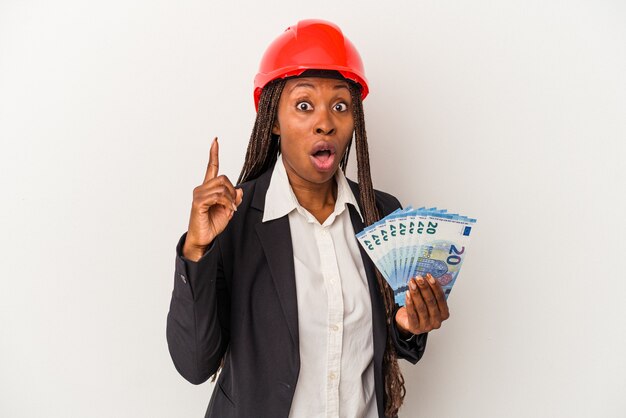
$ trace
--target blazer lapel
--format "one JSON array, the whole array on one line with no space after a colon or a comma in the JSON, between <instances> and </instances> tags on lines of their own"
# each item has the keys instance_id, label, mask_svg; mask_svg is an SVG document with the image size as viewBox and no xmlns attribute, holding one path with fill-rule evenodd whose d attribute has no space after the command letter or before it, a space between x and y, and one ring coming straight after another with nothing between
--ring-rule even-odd
<instances>
[{"instance_id":1,"label":"blazer lapel","mask_svg":"<svg viewBox=\"0 0 626 418\"><path fill-rule=\"evenodd\" d=\"M256 231L267 260L271 274L286 321L294 344L298 347L299 343L297 297L295 279L295 272L291 234L287 215L264 223L260 221L256 226ZM264 211L266 193L271 179L273 168L270 168L257 179L251 206L257 210Z\"/></svg>"},{"instance_id":2,"label":"blazer lapel","mask_svg":"<svg viewBox=\"0 0 626 418\"><path fill-rule=\"evenodd\" d=\"M289 223L287 215L275 220L257 224L256 229L258 235L261 242L278 295L287 324L295 346L299 347L298 320L297 297L295 283L295 270L293 258L293 251Z\"/></svg>"},{"instance_id":3,"label":"blazer lapel","mask_svg":"<svg viewBox=\"0 0 626 418\"><path fill-rule=\"evenodd\" d=\"M372 308L372 319L373 335L375 392L379 416L384 416L384 396L383 359L386 346L387 336L386 315L384 305L376 276L374 264L359 242L358 245L363 262L368 282ZM350 213L352 223L355 234L363 230L365 226L355 208L350 203L348 206ZM358 184L350 180L347 180L350 186L363 214L363 209L360 205L360 196Z\"/></svg>"},{"instance_id":4,"label":"blazer lapel","mask_svg":"<svg viewBox=\"0 0 626 418\"><path fill-rule=\"evenodd\" d=\"M375 363L382 364L382 360L385 349L386 341L386 329L385 308L381 296L375 272L375 267L372 261L360 244L358 245L363 262L368 282L372 308L372 316L374 339L373 337ZM363 230L365 226L355 208L349 204L348 206L353 227L355 234ZM354 192L355 196L358 198L358 193Z\"/></svg>"}]
</instances>

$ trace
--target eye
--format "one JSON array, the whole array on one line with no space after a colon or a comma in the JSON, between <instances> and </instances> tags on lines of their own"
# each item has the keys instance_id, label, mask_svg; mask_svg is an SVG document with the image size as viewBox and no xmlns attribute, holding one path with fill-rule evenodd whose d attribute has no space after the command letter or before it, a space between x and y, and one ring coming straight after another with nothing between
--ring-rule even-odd
<instances>
[{"instance_id":1,"label":"eye","mask_svg":"<svg viewBox=\"0 0 626 418\"><path fill-rule=\"evenodd\" d=\"M303 111L307 111L312 109L312 107L309 103L305 101L301 101L296 104L296 108L299 110Z\"/></svg>"},{"instance_id":2,"label":"eye","mask_svg":"<svg viewBox=\"0 0 626 418\"><path fill-rule=\"evenodd\" d=\"M347 111L348 107L346 103L341 102L334 105L334 110L338 111L339 112L343 112Z\"/></svg>"}]
</instances>

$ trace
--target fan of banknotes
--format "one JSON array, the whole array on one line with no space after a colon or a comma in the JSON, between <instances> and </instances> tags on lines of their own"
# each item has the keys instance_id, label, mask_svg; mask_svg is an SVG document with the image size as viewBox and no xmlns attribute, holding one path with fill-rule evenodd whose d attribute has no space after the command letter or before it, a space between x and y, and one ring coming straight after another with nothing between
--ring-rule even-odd
<instances>
[{"instance_id":1,"label":"fan of banknotes","mask_svg":"<svg viewBox=\"0 0 626 418\"><path fill-rule=\"evenodd\" d=\"M446 209L424 208L415 209L410 207L403 209L399 209L361 231L356 237L378 269L392 287L396 302L402 307L405 303L405 292L408 288L408 280L418 275L423 276L430 273L441 285L447 298L457 278L467 252L470 236L477 220L462 215L449 213Z\"/></svg>"}]
</instances>

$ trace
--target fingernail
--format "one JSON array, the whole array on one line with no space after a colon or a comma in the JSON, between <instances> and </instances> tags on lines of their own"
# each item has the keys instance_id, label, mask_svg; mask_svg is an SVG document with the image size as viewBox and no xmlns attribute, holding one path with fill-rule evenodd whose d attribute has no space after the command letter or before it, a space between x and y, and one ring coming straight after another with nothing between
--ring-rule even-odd
<instances>
[{"instance_id":1,"label":"fingernail","mask_svg":"<svg viewBox=\"0 0 626 418\"><path fill-rule=\"evenodd\" d=\"M407 304L411 304L411 299L409 291L406 291L405 294L406 298L406 302Z\"/></svg>"},{"instance_id":2,"label":"fingernail","mask_svg":"<svg viewBox=\"0 0 626 418\"><path fill-rule=\"evenodd\" d=\"M435 279L431 276L433 275L428 274L427 278L428 280L431 284L435 284Z\"/></svg>"},{"instance_id":3,"label":"fingernail","mask_svg":"<svg viewBox=\"0 0 626 418\"><path fill-rule=\"evenodd\" d=\"M424 283L425 283L423 278L422 277L418 277L417 280L418 284L420 285L424 285Z\"/></svg>"},{"instance_id":4,"label":"fingernail","mask_svg":"<svg viewBox=\"0 0 626 418\"><path fill-rule=\"evenodd\" d=\"M416 290L417 286L416 286L414 281L412 279L410 280L409 281L409 286L411 289L412 290Z\"/></svg>"}]
</instances>

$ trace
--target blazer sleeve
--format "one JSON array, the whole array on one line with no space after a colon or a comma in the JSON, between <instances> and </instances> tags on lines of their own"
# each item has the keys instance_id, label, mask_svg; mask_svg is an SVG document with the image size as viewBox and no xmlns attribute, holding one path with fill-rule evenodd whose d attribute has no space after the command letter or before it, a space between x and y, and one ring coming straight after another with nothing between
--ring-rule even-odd
<instances>
[{"instance_id":1,"label":"blazer sleeve","mask_svg":"<svg viewBox=\"0 0 626 418\"><path fill-rule=\"evenodd\" d=\"M415 364L421 359L425 350L428 334L426 333L415 335L408 340L405 340L401 337L394 319L392 323L392 335L391 335L396 351L398 358L401 358ZM394 311L393 317L395 318L395 314L400 307L396 303L396 308Z\"/></svg>"},{"instance_id":2,"label":"blazer sleeve","mask_svg":"<svg viewBox=\"0 0 626 418\"><path fill-rule=\"evenodd\" d=\"M176 249L174 284L169 311L167 317L166 334L169 351L175 367L184 378L194 384L201 384L217 371L229 342L229 328L230 296L224 275L220 248L219 237L213 241L201 259L194 262L183 257L182 250L186 237L186 232L180 239Z\"/></svg>"}]
</instances>

